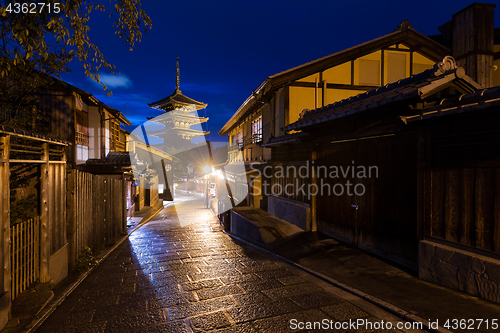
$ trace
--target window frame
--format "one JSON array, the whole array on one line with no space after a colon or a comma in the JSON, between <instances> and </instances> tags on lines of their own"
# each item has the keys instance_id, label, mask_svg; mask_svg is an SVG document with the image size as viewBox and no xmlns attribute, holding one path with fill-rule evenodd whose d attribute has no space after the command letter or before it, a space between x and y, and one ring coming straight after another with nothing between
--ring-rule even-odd
<instances>
[{"instance_id":1,"label":"window frame","mask_svg":"<svg viewBox=\"0 0 500 333\"><path fill-rule=\"evenodd\" d=\"M251 143L256 143L261 142L263 138L262 137L262 116L258 117L252 121L251 126Z\"/></svg>"}]
</instances>

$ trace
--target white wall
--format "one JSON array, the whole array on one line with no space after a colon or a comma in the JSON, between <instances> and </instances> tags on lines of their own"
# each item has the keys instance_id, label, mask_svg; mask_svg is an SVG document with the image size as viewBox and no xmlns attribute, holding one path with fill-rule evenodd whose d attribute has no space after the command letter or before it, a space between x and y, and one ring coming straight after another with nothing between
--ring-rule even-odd
<instances>
[{"instance_id":1,"label":"white wall","mask_svg":"<svg viewBox=\"0 0 500 333\"><path fill-rule=\"evenodd\" d=\"M89 157L89 148L86 146L80 145L76 145L76 164L84 164L87 160Z\"/></svg>"},{"instance_id":2,"label":"white wall","mask_svg":"<svg viewBox=\"0 0 500 333\"><path fill-rule=\"evenodd\" d=\"M97 107L89 107L89 141L88 158L100 158L100 140L101 132L100 125L101 127L100 115Z\"/></svg>"}]
</instances>

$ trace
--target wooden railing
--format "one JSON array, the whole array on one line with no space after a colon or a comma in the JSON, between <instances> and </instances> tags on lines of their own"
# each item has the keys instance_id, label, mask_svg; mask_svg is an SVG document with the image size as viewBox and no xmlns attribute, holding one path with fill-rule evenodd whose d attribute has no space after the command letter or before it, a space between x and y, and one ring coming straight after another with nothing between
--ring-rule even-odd
<instances>
[{"instance_id":1,"label":"wooden railing","mask_svg":"<svg viewBox=\"0 0 500 333\"><path fill-rule=\"evenodd\" d=\"M11 288L12 292L11 297L13 299L22 292L26 290L35 282L39 279L40 273L40 259L39 255L40 243L40 218L36 217L27 221L13 225L11 228L11 263L12 267L11 272Z\"/></svg>"},{"instance_id":2,"label":"wooden railing","mask_svg":"<svg viewBox=\"0 0 500 333\"><path fill-rule=\"evenodd\" d=\"M230 153L242 150L243 146L243 144L241 143L234 143L236 144L229 145L228 149L228 153Z\"/></svg>"},{"instance_id":3,"label":"wooden railing","mask_svg":"<svg viewBox=\"0 0 500 333\"><path fill-rule=\"evenodd\" d=\"M262 142L262 133L255 133L251 135L250 136L245 138L244 143L245 146L255 143L259 143Z\"/></svg>"},{"instance_id":4,"label":"wooden railing","mask_svg":"<svg viewBox=\"0 0 500 333\"><path fill-rule=\"evenodd\" d=\"M126 145L125 143L118 140L114 140L112 141L114 146L114 151L121 152L125 151Z\"/></svg>"}]
</instances>

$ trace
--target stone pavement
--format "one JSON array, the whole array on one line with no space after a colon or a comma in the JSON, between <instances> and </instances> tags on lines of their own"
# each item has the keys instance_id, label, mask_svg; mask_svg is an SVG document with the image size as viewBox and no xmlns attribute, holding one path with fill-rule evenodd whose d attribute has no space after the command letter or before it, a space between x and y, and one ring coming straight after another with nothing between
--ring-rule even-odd
<instances>
[{"instance_id":1,"label":"stone pavement","mask_svg":"<svg viewBox=\"0 0 500 333\"><path fill-rule=\"evenodd\" d=\"M395 329L382 330L374 328L388 322L396 326L400 319L364 300L331 285L249 246L235 241L225 234L207 209L203 209L203 199L176 198L175 205L167 207L154 219L137 230L102 263L52 314L36 331L40 333L51 332L229 332L291 332L290 325L316 321L335 326L344 325L340 332L401 332ZM371 323L374 329L349 326L349 321L358 319Z\"/></svg>"}]
</instances>

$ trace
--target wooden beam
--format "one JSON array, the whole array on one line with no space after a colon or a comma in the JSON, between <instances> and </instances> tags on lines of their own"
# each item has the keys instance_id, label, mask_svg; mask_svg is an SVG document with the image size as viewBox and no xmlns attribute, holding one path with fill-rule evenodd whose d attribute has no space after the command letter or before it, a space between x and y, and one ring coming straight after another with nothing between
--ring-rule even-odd
<instances>
[{"instance_id":1,"label":"wooden beam","mask_svg":"<svg viewBox=\"0 0 500 333\"><path fill-rule=\"evenodd\" d=\"M7 136L11 135L13 136L27 139L42 142L46 142L52 144L64 146L66 146L71 145L67 142L62 142L54 140L48 139L50 138L45 138L27 135L27 134L16 133L12 133L8 131L2 130L0 128L0 134L6 134Z\"/></svg>"},{"instance_id":2,"label":"wooden beam","mask_svg":"<svg viewBox=\"0 0 500 333\"><path fill-rule=\"evenodd\" d=\"M375 89L380 87L377 85L354 85L354 83L350 84L346 84L326 83L322 83L322 85L328 89L333 89L356 90L361 92L359 93L366 91ZM313 88L317 87L315 82L295 82L291 84L289 86L298 87Z\"/></svg>"},{"instance_id":3,"label":"wooden beam","mask_svg":"<svg viewBox=\"0 0 500 333\"><path fill-rule=\"evenodd\" d=\"M444 215L445 235L445 239L455 242L459 242L459 232L458 228L459 218L459 180L458 182L459 174L458 169L446 169L445 172L445 196L444 200L445 208Z\"/></svg>"},{"instance_id":4,"label":"wooden beam","mask_svg":"<svg viewBox=\"0 0 500 333\"><path fill-rule=\"evenodd\" d=\"M495 172L494 177L495 184L494 187L494 198L493 203L494 201L493 220L493 242L494 242L493 246L493 250L500 253L500 171L498 168L493 171Z\"/></svg>"},{"instance_id":5,"label":"wooden beam","mask_svg":"<svg viewBox=\"0 0 500 333\"><path fill-rule=\"evenodd\" d=\"M310 231L314 232L317 231L317 196L316 194L311 196L310 208L311 216L311 222ZM317 176L316 174L313 170L311 173L311 185L316 187L318 186L317 181ZM314 168L314 165L312 165L317 158L317 151L313 150L311 154L311 168Z\"/></svg>"},{"instance_id":6,"label":"wooden beam","mask_svg":"<svg viewBox=\"0 0 500 333\"><path fill-rule=\"evenodd\" d=\"M0 138L0 140L3 144L3 148L0 156L4 162L0 164L0 193L2 194L2 198L0 198L0 221L3 234L0 240L1 247L3 252L0 261L1 266L3 269L3 274L0 275L2 292L11 292L11 273L10 250L10 173L10 166L9 162L10 148L10 134Z\"/></svg>"},{"instance_id":7,"label":"wooden beam","mask_svg":"<svg viewBox=\"0 0 500 333\"><path fill-rule=\"evenodd\" d=\"M476 247L488 250L493 250L493 229L492 225L493 219L493 198L494 194L493 175L493 169L488 169L478 168L476 171L476 185L475 183L476 191L475 201L476 223Z\"/></svg>"},{"instance_id":8,"label":"wooden beam","mask_svg":"<svg viewBox=\"0 0 500 333\"><path fill-rule=\"evenodd\" d=\"M475 225L475 170L468 168L461 168L460 173L460 181L461 185L460 190L459 221L460 243L469 246L475 246L475 234L476 236Z\"/></svg>"},{"instance_id":9,"label":"wooden beam","mask_svg":"<svg viewBox=\"0 0 500 333\"><path fill-rule=\"evenodd\" d=\"M444 182L444 171L441 169L434 169L431 174L432 190L432 204L431 211L432 209L431 222L431 236L440 238L444 238L444 232L443 228L444 220L444 197L445 193Z\"/></svg>"},{"instance_id":10,"label":"wooden beam","mask_svg":"<svg viewBox=\"0 0 500 333\"><path fill-rule=\"evenodd\" d=\"M41 164L45 164L48 162L44 160L30 160L16 159L12 159L8 161L11 163L32 163ZM66 164L66 161L50 161L47 163L52 164ZM0 161L1 163L1 159Z\"/></svg>"}]
</instances>

